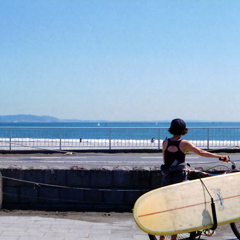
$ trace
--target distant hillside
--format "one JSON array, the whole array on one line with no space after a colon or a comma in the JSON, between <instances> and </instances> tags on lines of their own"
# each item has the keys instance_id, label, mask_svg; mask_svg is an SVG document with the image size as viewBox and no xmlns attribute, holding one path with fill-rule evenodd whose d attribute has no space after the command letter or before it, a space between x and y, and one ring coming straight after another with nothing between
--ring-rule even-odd
<instances>
[{"instance_id":1,"label":"distant hillside","mask_svg":"<svg viewBox=\"0 0 240 240\"><path fill-rule=\"evenodd\" d=\"M18 115L6 115L0 116L0 122L58 122L61 121L57 118L49 116L39 116L33 115L22 114Z\"/></svg>"}]
</instances>

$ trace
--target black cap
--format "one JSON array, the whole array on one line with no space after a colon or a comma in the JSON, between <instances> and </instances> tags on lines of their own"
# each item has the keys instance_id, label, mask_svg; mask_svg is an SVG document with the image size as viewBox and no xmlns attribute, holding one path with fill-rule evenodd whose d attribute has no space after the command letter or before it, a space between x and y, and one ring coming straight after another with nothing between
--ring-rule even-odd
<instances>
[{"instance_id":1,"label":"black cap","mask_svg":"<svg viewBox=\"0 0 240 240\"><path fill-rule=\"evenodd\" d=\"M186 129L186 125L184 121L181 119L177 118L177 119L172 120L170 128L171 130L179 132L180 131L182 131Z\"/></svg>"}]
</instances>

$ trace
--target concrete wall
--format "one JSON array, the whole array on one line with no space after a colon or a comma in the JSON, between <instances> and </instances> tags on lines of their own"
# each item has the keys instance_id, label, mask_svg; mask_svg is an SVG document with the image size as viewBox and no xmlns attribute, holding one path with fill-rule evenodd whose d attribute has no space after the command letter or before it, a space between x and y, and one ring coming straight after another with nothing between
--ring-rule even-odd
<instances>
[{"instance_id":1,"label":"concrete wall","mask_svg":"<svg viewBox=\"0 0 240 240\"><path fill-rule=\"evenodd\" d=\"M159 171L155 170L106 170L102 169L98 170L51 170L49 169L43 170L4 169L0 171L4 177L14 178L34 182L71 187L66 188L47 186L12 180L3 178L3 208L8 209L36 209L61 211L68 210L91 211L131 211L136 200L140 196L144 193L156 188L160 187L160 179L158 175ZM73 189L75 188L84 188L82 189Z\"/></svg>"}]
</instances>

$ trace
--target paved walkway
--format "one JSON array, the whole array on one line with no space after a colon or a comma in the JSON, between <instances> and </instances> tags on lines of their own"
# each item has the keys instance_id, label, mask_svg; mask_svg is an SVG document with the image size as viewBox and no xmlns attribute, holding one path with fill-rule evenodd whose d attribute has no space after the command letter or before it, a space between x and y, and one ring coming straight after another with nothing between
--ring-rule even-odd
<instances>
[{"instance_id":1,"label":"paved walkway","mask_svg":"<svg viewBox=\"0 0 240 240\"><path fill-rule=\"evenodd\" d=\"M41 212L37 211L34 217L34 211L28 216L22 215L23 211L18 215L17 210L14 215L8 212L0 215L0 240L39 240L43 239L60 240L83 240L87 239L104 240L148 240L148 236L137 227L132 217L131 213L124 214L113 213L113 217L111 213L95 213L99 216L96 218L94 213L85 213L85 220L80 220L84 213L75 213L75 217L71 219L66 218L58 218L55 213L51 218L51 214L46 214L46 217L37 215L45 215L43 214L38 214ZM227 225L218 228L214 236L209 238L203 237L200 239L218 240L225 239L232 240L236 238L231 231L229 226ZM75 218L79 214L79 219Z\"/></svg>"}]
</instances>

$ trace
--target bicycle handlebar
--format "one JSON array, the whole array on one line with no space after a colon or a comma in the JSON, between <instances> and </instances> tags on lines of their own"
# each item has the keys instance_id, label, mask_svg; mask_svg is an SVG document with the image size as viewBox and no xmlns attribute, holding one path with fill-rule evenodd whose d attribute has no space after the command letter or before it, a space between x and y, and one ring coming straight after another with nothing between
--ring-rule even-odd
<instances>
[{"instance_id":1,"label":"bicycle handlebar","mask_svg":"<svg viewBox=\"0 0 240 240\"><path fill-rule=\"evenodd\" d=\"M236 169L236 167L235 163L231 160L230 159L229 155L228 158L230 163L231 161L232 166L232 170ZM224 158L220 157L219 159L220 161L224 161Z\"/></svg>"},{"instance_id":2,"label":"bicycle handlebar","mask_svg":"<svg viewBox=\"0 0 240 240\"><path fill-rule=\"evenodd\" d=\"M206 172L199 170L194 169L194 170L191 169L189 173L188 178L190 180L206 177L211 176L216 176L220 174L218 173L219 174L214 174ZM231 163L231 170L227 171L221 174L225 174L230 173L235 169L236 169L236 165L229 157L229 163ZM187 165L190 167L190 164Z\"/></svg>"},{"instance_id":3,"label":"bicycle handlebar","mask_svg":"<svg viewBox=\"0 0 240 240\"><path fill-rule=\"evenodd\" d=\"M229 159L230 163L231 161L232 166L232 170L234 170L236 168L236 164L234 162Z\"/></svg>"}]
</instances>

